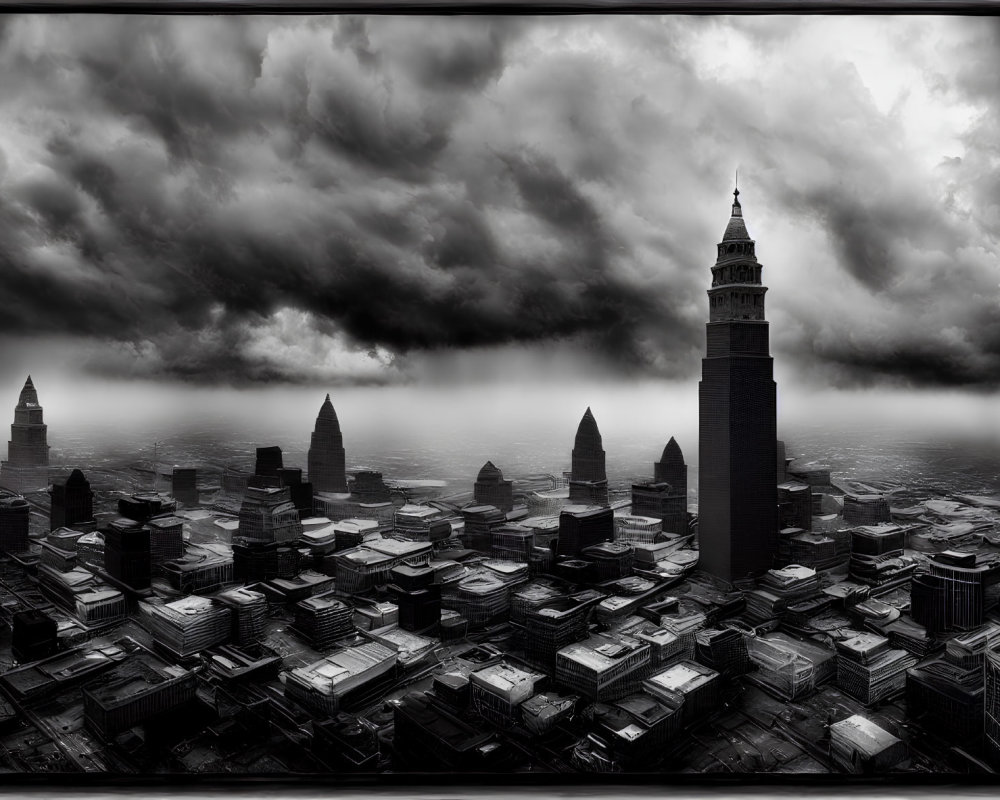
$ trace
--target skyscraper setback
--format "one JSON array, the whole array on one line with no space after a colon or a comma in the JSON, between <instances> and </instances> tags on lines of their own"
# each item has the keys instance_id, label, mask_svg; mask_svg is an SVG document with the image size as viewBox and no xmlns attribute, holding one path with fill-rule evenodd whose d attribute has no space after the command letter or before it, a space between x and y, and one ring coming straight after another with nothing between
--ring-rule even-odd
<instances>
[{"instance_id":1,"label":"skyscraper setback","mask_svg":"<svg viewBox=\"0 0 1000 800\"><path fill-rule=\"evenodd\" d=\"M756 260L755 243L748 234L736 188L730 221L719 246L709 295L710 319L706 326L707 348L699 390L699 544L701 569L727 582L761 574L772 567L778 528L776 474L776 388L773 378L773 361L769 353L769 332L764 310L765 287L761 284L761 266Z\"/></svg>"},{"instance_id":2,"label":"skyscraper setback","mask_svg":"<svg viewBox=\"0 0 1000 800\"><path fill-rule=\"evenodd\" d=\"M328 393L317 418L308 453L308 478L315 492L347 492L345 451L339 421Z\"/></svg>"}]
</instances>

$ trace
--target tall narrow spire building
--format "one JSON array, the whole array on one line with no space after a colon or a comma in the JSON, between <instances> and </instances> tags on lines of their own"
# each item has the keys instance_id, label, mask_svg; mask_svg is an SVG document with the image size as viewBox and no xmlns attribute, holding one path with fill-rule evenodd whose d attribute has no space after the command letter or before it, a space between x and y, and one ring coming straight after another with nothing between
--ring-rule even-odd
<instances>
[{"instance_id":1,"label":"tall narrow spire building","mask_svg":"<svg viewBox=\"0 0 1000 800\"><path fill-rule=\"evenodd\" d=\"M316 421L308 454L308 477L315 492L329 492L344 493L348 491L346 476L346 458L340 424L328 393Z\"/></svg>"},{"instance_id":2,"label":"tall narrow spire building","mask_svg":"<svg viewBox=\"0 0 1000 800\"><path fill-rule=\"evenodd\" d=\"M608 502L607 480L605 461L605 452L602 446L602 438L590 408L588 406L579 424L572 452L570 487L569 497L571 501L604 505Z\"/></svg>"},{"instance_id":3,"label":"tall narrow spire building","mask_svg":"<svg viewBox=\"0 0 1000 800\"><path fill-rule=\"evenodd\" d=\"M699 527L700 569L727 582L758 575L772 567L778 529L776 475L776 387L773 378L773 361L769 352L769 330L764 311L765 291L754 245L744 221L736 189L730 219L719 247L709 295L710 319L707 325L707 348L699 390Z\"/></svg>"},{"instance_id":4,"label":"tall narrow spire building","mask_svg":"<svg viewBox=\"0 0 1000 800\"><path fill-rule=\"evenodd\" d=\"M43 410L39 403L37 392L29 375L21 391L14 413L14 421L11 427L11 437L8 443L8 458L0 468L0 482L10 488L20 491L43 488L47 485L47 469L49 465L49 447L47 443L47 426L43 420Z\"/></svg>"}]
</instances>

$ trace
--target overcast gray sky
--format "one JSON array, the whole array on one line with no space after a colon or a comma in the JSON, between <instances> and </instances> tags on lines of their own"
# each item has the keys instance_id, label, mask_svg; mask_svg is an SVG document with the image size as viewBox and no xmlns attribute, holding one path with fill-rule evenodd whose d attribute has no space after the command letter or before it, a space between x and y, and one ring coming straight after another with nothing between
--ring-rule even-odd
<instances>
[{"instance_id":1,"label":"overcast gray sky","mask_svg":"<svg viewBox=\"0 0 1000 800\"><path fill-rule=\"evenodd\" d=\"M23 16L6 19L0 49L0 336L6 381L49 364L91 377L128 377L204 384L469 382L547 377L695 380L703 348L710 268L729 214L734 171L738 168L744 212L764 270L774 355L781 375L813 387L900 386L995 391L1000 382L1000 27L994 19L917 17L319 17Z\"/></svg>"}]
</instances>

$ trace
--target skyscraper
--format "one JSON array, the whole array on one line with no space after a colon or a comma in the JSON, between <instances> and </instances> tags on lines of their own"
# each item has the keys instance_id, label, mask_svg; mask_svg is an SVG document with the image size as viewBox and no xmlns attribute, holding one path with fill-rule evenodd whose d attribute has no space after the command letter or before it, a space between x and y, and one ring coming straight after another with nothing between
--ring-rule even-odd
<instances>
[{"instance_id":1,"label":"skyscraper","mask_svg":"<svg viewBox=\"0 0 1000 800\"><path fill-rule=\"evenodd\" d=\"M608 503L605 452L602 446L602 438L590 408L588 406L579 424L572 453L570 487L569 498L571 502L590 503L604 505Z\"/></svg>"},{"instance_id":2,"label":"skyscraper","mask_svg":"<svg viewBox=\"0 0 1000 800\"><path fill-rule=\"evenodd\" d=\"M82 530L81 525L93 524L93 492L88 481L79 469L74 469L69 476L62 480L54 482L50 490L51 501L50 524L52 530L62 527L69 527Z\"/></svg>"},{"instance_id":3,"label":"skyscraper","mask_svg":"<svg viewBox=\"0 0 1000 800\"><path fill-rule=\"evenodd\" d=\"M308 453L308 477L315 492L332 492L343 493L348 491L345 468L345 454L342 435L337 416L328 393L317 418Z\"/></svg>"},{"instance_id":4,"label":"skyscraper","mask_svg":"<svg viewBox=\"0 0 1000 800\"><path fill-rule=\"evenodd\" d=\"M0 482L12 489L20 491L43 488L47 485L47 470L49 463L49 447L47 443L47 426L43 420L43 410L38 401L37 392L29 375L21 391L14 413L14 421L11 426L11 438L8 443L8 458L0 469Z\"/></svg>"},{"instance_id":5,"label":"skyscraper","mask_svg":"<svg viewBox=\"0 0 1000 800\"><path fill-rule=\"evenodd\" d=\"M762 266L756 261L754 241L748 236L736 188L731 217L719 246L709 295L710 319L707 325L707 349L699 391L699 539L701 569L727 582L761 574L772 566L778 529L776 475L776 388L773 378L773 361L769 353L769 332L764 310L765 287L761 283Z\"/></svg>"}]
</instances>

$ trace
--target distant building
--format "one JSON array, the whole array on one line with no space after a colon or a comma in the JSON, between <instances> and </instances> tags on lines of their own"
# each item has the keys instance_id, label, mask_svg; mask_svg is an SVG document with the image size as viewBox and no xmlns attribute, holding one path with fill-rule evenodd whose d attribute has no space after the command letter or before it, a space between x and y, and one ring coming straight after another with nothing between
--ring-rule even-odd
<instances>
[{"instance_id":1,"label":"distant building","mask_svg":"<svg viewBox=\"0 0 1000 800\"><path fill-rule=\"evenodd\" d=\"M756 259L754 242L748 235L736 189L730 219L719 247L709 295L710 319L707 325L707 349L699 391L699 515L700 569L726 582L762 574L772 566L777 547L778 524L776 481L777 448L776 425L776 391L764 303L766 289L761 282L761 266Z\"/></svg>"},{"instance_id":2,"label":"distant building","mask_svg":"<svg viewBox=\"0 0 1000 800\"><path fill-rule=\"evenodd\" d=\"M491 461L487 461L478 474L474 487L474 499L476 504L483 505L491 505L506 513L513 509L513 481L503 479L502 471L494 465Z\"/></svg>"},{"instance_id":3,"label":"distant building","mask_svg":"<svg viewBox=\"0 0 1000 800\"><path fill-rule=\"evenodd\" d=\"M108 575L135 590L149 589L151 580L151 550L149 529L138 522L126 519L113 520L103 531L104 537L104 547L105 569Z\"/></svg>"},{"instance_id":4,"label":"distant building","mask_svg":"<svg viewBox=\"0 0 1000 800\"><path fill-rule=\"evenodd\" d=\"M569 496L570 502L601 505L607 505L607 479L605 461L605 452L602 446L602 438L590 408L588 407L579 424L572 453L572 463L569 485L570 491Z\"/></svg>"},{"instance_id":5,"label":"distant building","mask_svg":"<svg viewBox=\"0 0 1000 800\"><path fill-rule=\"evenodd\" d=\"M245 495L239 513L239 528L234 540L242 544L259 543L291 542L300 537L302 530L299 514L292 502L288 488L263 488L249 487Z\"/></svg>"},{"instance_id":6,"label":"distant building","mask_svg":"<svg viewBox=\"0 0 1000 800\"><path fill-rule=\"evenodd\" d=\"M288 489L292 503L301 516L307 517L313 515L314 505L314 494L311 482L302 482L302 470L298 468L283 468L278 470L279 487Z\"/></svg>"},{"instance_id":7,"label":"distant building","mask_svg":"<svg viewBox=\"0 0 1000 800\"><path fill-rule=\"evenodd\" d=\"M50 529L54 530L61 527L77 528L82 525L94 525L93 506L93 492L88 481L79 469L74 469L69 476L61 481L55 481L50 489L51 502Z\"/></svg>"},{"instance_id":8,"label":"distant building","mask_svg":"<svg viewBox=\"0 0 1000 800\"><path fill-rule=\"evenodd\" d=\"M812 521L813 499L810 486L803 483L786 481L777 486L777 496L779 507L779 523L782 528L797 528L803 531L812 531Z\"/></svg>"},{"instance_id":9,"label":"distant building","mask_svg":"<svg viewBox=\"0 0 1000 800\"><path fill-rule=\"evenodd\" d=\"M199 494L197 486L197 470L193 468L174 468L172 472L171 489L171 495L184 505L193 508L199 504Z\"/></svg>"},{"instance_id":10,"label":"distant building","mask_svg":"<svg viewBox=\"0 0 1000 800\"><path fill-rule=\"evenodd\" d=\"M30 506L24 498L18 495L0 490L0 552L9 554L24 553L28 551L30 543L29 534L29 528Z\"/></svg>"},{"instance_id":11,"label":"distant building","mask_svg":"<svg viewBox=\"0 0 1000 800\"><path fill-rule=\"evenodd\" d=\"M11 438L8 443L8 459L0 465L0 484L16 491L26 491L43 488L47 485L47 469L49 465L49 447L47 443L47 427L43 420L43 409L39 404L36 390L29 375L21 391L14 413L14 421L11 426Z\"/></svg>"},{"instance_id":12,"label":"distant building","mask_svg":"<svg viewBox=\"0 0 1000 800\"><path fill-rule=\"evenodd\" d=\"M272 479L276 482L272 485L277 485L278 471L283 468L283 461L281 448L277 446L256 447L256 457L254 474L256 477Z\"/></svg>"},{"instance_id":13,"label":"distant building","mask_svg":"<svg viewBox=\"0 0 1000 800\"><path fill-rule=\"evenodd\" d=\"M329 492L342 493L348 491L347 485L345 461L346 457L340 425L328 393L320 409L312 435L308 456L308 478L316 492Z\"/></svg>"},{"instance_id":14,"label":"distant building","mask_svg":"<svg viewBox=\"0 0 1000 800\"><path fill-rule=\"evenodd\" d=\"M462 539L465 547L484 553L490 553L492 548L494 531L506 524L506 515L493 505L472 505L461 509L464 522L464 529L462 533Z\"/></svg>"},{"instance_id":15,"label":"distant building","mask_svg":"<svg viewBox=\"0 0 1000 800\"><path fill-rule=\"evenodd\" d=\"M390 501L390 492L383 480L382 472L373 471L360 471L355 473L353 479L349 483L349 488L352 498L362 503L382 503Z\"/></svg>"},{"instance_id":16,"label":"distant building","mask_svg":"<svg viewBox=\"0 0 1000 800\"><path fill-rule=\"evenodd\" d=\"M686 490L682 492L669 483L652 481L632 485L632 499L631 514L642 517L654 517L662 522L662 531L678 534L688 534L687 496Z\"/></svg>"},{"instance_id":17,"label":"distant building","mask_svg":"<svg viewBox=\"0 0 1000 800\"><path fill-rule=\"evenodd\" d=\"M846 494L844 498L843 515L846 524L859 526L872 525L891 522L891 513L888 499L885 495L877 494L860 495L856 494Z\"/></svg>"}]
</instances>

